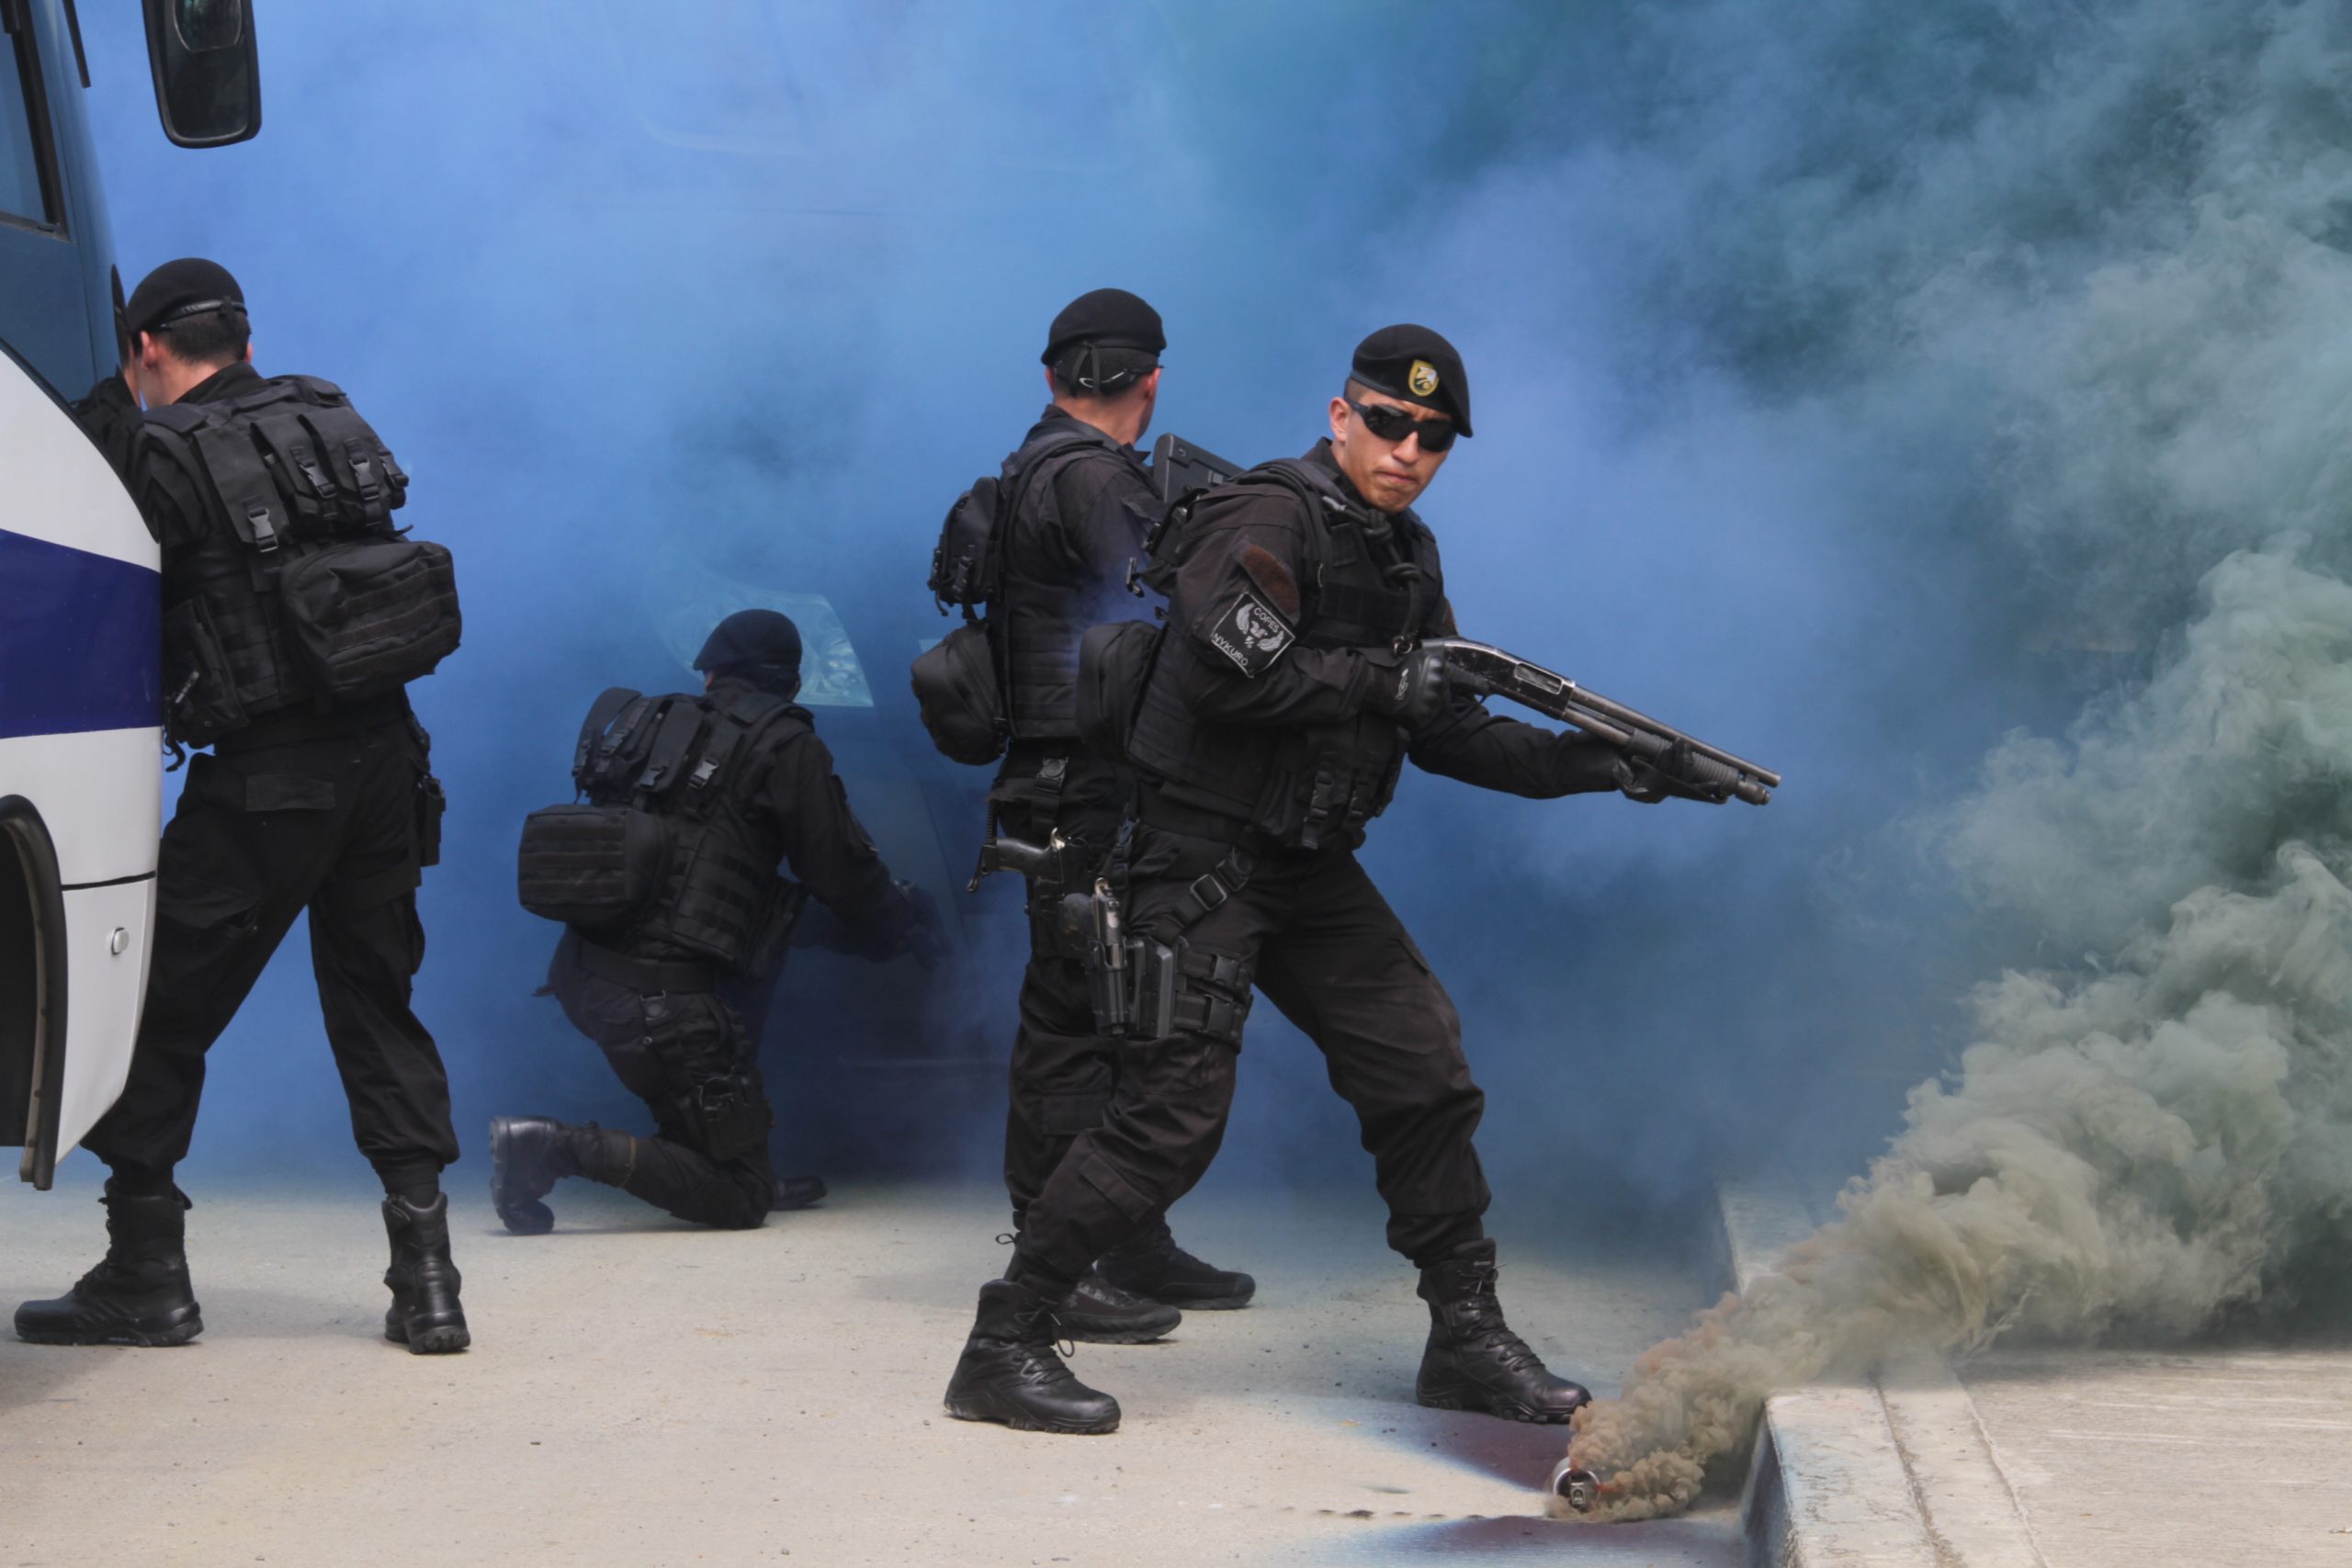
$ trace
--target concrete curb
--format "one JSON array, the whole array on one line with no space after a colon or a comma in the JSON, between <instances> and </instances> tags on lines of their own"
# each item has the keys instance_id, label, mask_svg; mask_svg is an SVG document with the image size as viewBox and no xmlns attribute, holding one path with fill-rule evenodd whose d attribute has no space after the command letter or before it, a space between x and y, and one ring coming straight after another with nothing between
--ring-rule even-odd
<instances>
[{"instance_id":1,"label":"concrete curb","mask_svg":"<svg viewBox=\"0 0 2352 1568\"><path fill-rule=\"evenodd\" d=\"M1873 1385L1809 1387L1775 1395L1766 1404L1741 1509L1748 1562L1771 1568L2047 1568L2014 1491L1966 1391L1939 1357L1888 1369ZM1721 1261L1725 1277L1741 1292L1773 1268L1788 1246L1812 1233L1820 1219L1792 1179L1779 1176L1722 1183L1718 1188Z\"/></svg>"}]
</instances>

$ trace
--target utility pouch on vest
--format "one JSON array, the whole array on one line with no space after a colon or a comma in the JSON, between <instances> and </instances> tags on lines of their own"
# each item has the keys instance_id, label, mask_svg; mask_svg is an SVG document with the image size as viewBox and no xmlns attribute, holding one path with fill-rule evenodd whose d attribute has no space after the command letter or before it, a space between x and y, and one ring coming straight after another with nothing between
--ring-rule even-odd
<instances>
[{"instance_id":1,"label":"utility pouch on vest","mask_svg":"<svg viewBox=\"0 0 2352 1568\"><path fill-rule=\"evenodd\" d=\"M185 745L199 746L246 725L248 716L222 643L203 599L190 598L173 606L163 617L164 668L180 673L177 688L165 694L164 725L174 739Z\"/></svg>"},{"instance_id":2,"label":"utility pouch on vest","mask_svg":"<svg viewBox=\"0 0 2352 1568\"><path fill-rule=\"evenodd\" d=\"M560 805L537 810L526 818L518 856L518 896L523 908L541 917L593 930L628 926L643 919L659 898L668 876L671 836L666 823L650 812L620 806Z\"/></svg>"},{"instance_id":3,"label":"utility pouch on vest","mask_svg":"<svg viewBox=\"0 0 2352 1568\"><path fill-rule=\"evenodd\" d=\"M966 622L913 660L910 682L922 724L939 751L956 762L982 766L1002 756L1008 743L1009 727L989 632L984 622Z\"/></svg>"},{"instance_id":4,"label":"utility pouch on vest","mask_svg":"<svg viewBox=\"0 0 2352 1568\"><path fill-rule=\"evenodd\" d=\"M281 569L278 590L287 629L319 689L340 702L379 695L428 674L459 644L461 626L450 554L442 547L423 540L386 538L336 544L299 555Z\"/></svg>"},{"instance_id":5,"label":"utility pouch on vest","mask_svg":"<svg viewBox=\"0 0 2352 1568\"><path fill-rule=\"evenodd\" d=\"M1117 761L1127 761L1137 713L1160 643L1163 627L1146 621L1106 622L1088 628L1080 638L1076 690L1076 723L1080 739L1097 755Z\"/></svg>"},{"instance_id":6,"label":"utility pouch on vest","mask_svg":"<svg viewBox=\"0 0 2352 1568\"><path fill-rule=\"evenodd\" d=\"M933 558L928 587L943 615L952 606L976 607L995 599L1001 586L1001 561L996 540L1001 482L993 476L980 479L956 499L946 514Z\"/></svg>"}]
</instances>

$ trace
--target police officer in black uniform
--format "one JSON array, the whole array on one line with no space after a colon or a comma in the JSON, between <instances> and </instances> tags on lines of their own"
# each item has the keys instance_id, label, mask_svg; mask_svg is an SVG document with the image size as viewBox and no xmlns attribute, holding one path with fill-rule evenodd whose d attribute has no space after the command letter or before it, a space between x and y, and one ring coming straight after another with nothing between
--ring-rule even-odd
<instances>
[{"instance_id":1,"label":"police officer in black uniform","mask_svg":"<svg viewBox=\"0 0 2352 1568\"><path fill-rule=\"evenodd\" d=\"M616 688L593 709L578 755L593 803L585 814L557 807L546 838L526 825L522 866L526 902L573 874L603 817L624 801L660 819L667 835L666 875L646 914L621 926L568 926L548 978L570 1021L601 1048L620 1080L652 1109L659 1133L650 1137L543 1118L500 1118L491 1123L493 1204L510 1232L545 1235L554 1223L544 1199L558 1179L574 1175L619 1188L684 1220L724 1228L758 1227L773 1207L794 1206L805 1195L779 1190L767 1150L773 1118L741 1007L771 987L806 895L816 897L838 919L850 950L878 961L910 952L928 969L942 952L935 906L918 887L895 882L856 817L808 710L797 705L803 642L793 621L770 609L732 614L715 627L694 664L706 674L706 692L648 697ZM797 884L776 876L787 863Z\"/></svg>"},{"instance_id":2,"label":"police officer in black uniform","mask_svg":"<svg viewBox=\"0 0 2352 1568\"><path fill-rule=\"evenodd\" d=\"M989 800L998 829L1040 846L1061 839L1060 874L1030 877L1031 952L1020 991L1004 1165L1016 1235L1029 1207L1078 1134L1098 1124L1115 1083L1116 1044L1097 1035L1081 953L1069 949L1055 918L1063 892L1091 886L1129 805L1133 779L1124 765L1091 753L1077 738L1075 685L1080 637L1091 625L1144 615L1125 585L1130 565L1143 558L1145 536L1164 509L1136 446L1152 423L1166 338L1158 311L1128 291L1103 288L1076 298L1053 319L1042 358L1052 401L1003 466L999 495L1007 497L1001 602L991 607L1006 673L1011 743ZM1081 1275L1058 1320L1065 1337L1114 1343L1150 1339L1175 1326L1183 1310L1245 1306L1255 1291L1250 1275L1213 1268L1177 1246L1162 1214L1158 1215Z\"/></svg>"},{"instance_id":3,"label":"police officer in black uniform","mask_svg":"<svg viewBox=\"0 0 2352 1568\"><path fill-rule=\"evenodd\" d=\"M443 1062L409 1003L424 942L414 902L422 867L436 859L440 786L428 775L428 743L396 678L373 695L340 700L326 683L345 678L300 643L318 627L288 610L281 590L313 547L339 542L416 564L388 519L404 494L405 476L335 387L304 377L265 379L253 369L246 304L235 279L217 263L189 257L156 268L127 302L127 380L149 411L127 444L129 486L161 545L167 733L213 750L196 756L160 852L152 961L141 1029L122 1096L84 1141L107 1164L107 1254L62 1298L22 1303L14 1319L19 1336L37 1344L185 1344L203 1328L184 1252L184 1197L173 1178L190 1144L209 1047L232 1019L295 918L305 911L328 1041L345 1084L357 1145L381 1179L391 1252L385 1336L419 1354L463 1349L469 1342L437 1177L458 1156ZM454 648L455 592L418 581L394 612Z\"/></svg>"},{"instance_id":4,"label":"police officer in black uniform","mask_svg":"<svg viewBox=\"0 0 2352 1568\"><path fill-rule=\"evenodd\" d=\"M1489 1194L1471 1140L1484 1104L1463 1055L1457 1013L1421 953L1354 858L1367 823L1387 805L1402 763L1532 798L1617 788L1647 802L1673 793L1673 781L1586 736L1555 733L1488 712L1452 688L1441 657L1413 642L1454 631L1434 536L1410 508L1472 422L1467 380L1455 350L1431 330L1404 324L1368 336L1329 414L1331 434L1303 458L1267 465L1206 497L1174 535L1167 627L1138 711L1131 752L1144 778L1129 866L1128 923L1179 953L1175 1033L1127 1047L1113 1101L1099 1126L1080 1136L1031 1206L1009 1278L983 1287L977 1321L946 1395L949 1414L1034 1429L1098 1433L1116 1427L1117 1402L1078 1382L1051 1348L1051 1321L1091 1258L1116 1247L1198 1180L1222 1141L1253 985L1323 1050L1334 1087L1355 1109L1389 1213L1388 1242L1417 1267L1433 1322L1416 1388L1422 1404L1565 1423L1588 1392L1552 1374L1505 1323L1495 1292L1495 1248L1480 1224Z\"/></svg>"}]
</instances>

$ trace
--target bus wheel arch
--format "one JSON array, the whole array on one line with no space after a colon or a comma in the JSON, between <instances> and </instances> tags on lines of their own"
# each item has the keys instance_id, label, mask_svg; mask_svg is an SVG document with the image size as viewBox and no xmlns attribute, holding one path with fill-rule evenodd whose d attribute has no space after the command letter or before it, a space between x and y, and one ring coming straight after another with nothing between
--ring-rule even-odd
<instances>
[{"instance_id":1,"label":"bus wheel arch","mask_svg":"<svg viewBox=\"0 0 2352 1568\"><path fill-rule=\"evenodd\" d=\"M19 1175L40 1189L49 1187L52 1176L67 1023L67 958L63 891L54 843L39 809L20 795L0 796L0 1144L22 1144L27 1150Z\"/></svg>"}]
</instances>

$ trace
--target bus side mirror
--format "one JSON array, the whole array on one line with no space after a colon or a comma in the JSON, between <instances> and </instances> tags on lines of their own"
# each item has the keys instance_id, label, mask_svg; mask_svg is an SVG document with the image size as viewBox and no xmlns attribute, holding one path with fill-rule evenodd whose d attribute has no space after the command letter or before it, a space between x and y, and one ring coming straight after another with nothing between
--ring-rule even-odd
<instances>
[{"instance_id":1,"label":"bus side mirror","mask_svg":"<svg viewBox=\"0 0 2352 1568\"><path fill-rule=\"evenodd\" d=\"M252 138L260 129L261 109L257 59L251 0L143 0L147 41L159 113L166 135L175 145L196 148L227 145Z\"/></svg>"}]
</instances>

